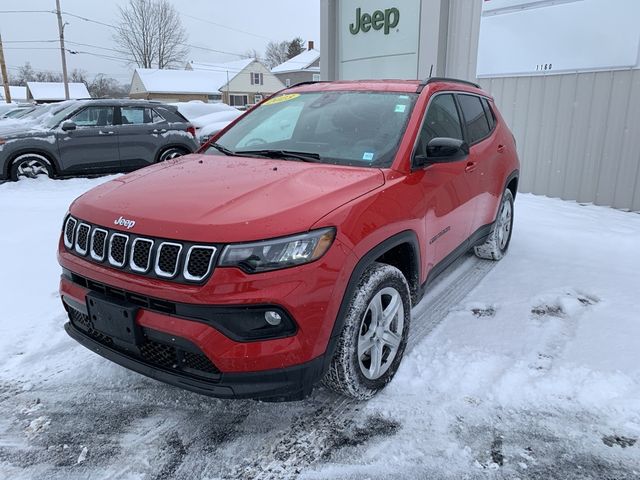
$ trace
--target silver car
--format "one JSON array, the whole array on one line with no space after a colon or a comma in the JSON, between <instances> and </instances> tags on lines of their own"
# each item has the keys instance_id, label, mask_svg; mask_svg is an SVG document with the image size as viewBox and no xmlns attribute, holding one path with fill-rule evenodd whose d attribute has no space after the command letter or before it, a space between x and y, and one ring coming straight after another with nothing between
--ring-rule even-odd
<instances>
[{"instance_id":1,"label":"silver car","mask_svg":"<svg viewBox=\"0 0 640 480\"><path fill-rule=\"evenodd\" d=\"M36 124L0 128L0 180L16 180L27 177L33 178L39 175L54 177L100 174L131 171L145 166L193 152L198 148L194 127L172 106L156 102L132 100L87 100L75 102Z\"/></svg>"}]
</instances>

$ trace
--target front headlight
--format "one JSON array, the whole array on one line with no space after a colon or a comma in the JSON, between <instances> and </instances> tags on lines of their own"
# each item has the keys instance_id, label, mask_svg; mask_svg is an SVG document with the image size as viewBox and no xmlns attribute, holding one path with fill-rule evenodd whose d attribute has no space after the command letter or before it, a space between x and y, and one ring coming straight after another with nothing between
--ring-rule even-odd
<instances>
[{"instance_id":1,"label":"front headlight","mask_svg":"<svg viewBox=\"0 0 640 480\"><path fill-rule=\"evenodd\" d=\"M228 245L223 252L219 263L219 267L238 267L249 273L254 273L280 269L300 265L314 261L323 256L331 245L335 237L335 228L325 228L306 233L288 237L243 244Z\"/></svg>"}]
</instances>

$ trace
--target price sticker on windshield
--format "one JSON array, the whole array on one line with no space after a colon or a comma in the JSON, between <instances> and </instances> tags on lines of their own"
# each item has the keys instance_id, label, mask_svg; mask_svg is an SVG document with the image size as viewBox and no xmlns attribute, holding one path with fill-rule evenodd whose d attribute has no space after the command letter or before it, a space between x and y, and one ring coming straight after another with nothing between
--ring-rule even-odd
<instances>
[{"instance_id":1,"label":"price sticker on windshield","mask_svg":"<svg viewBox=\"0 0 640 480\"><path fill-rule=\"evenodd\" d=\"M263 105L271 105L289 101L300 96L300 94L296 93L292 94L287 94L275 97L264 102Z\"/></svg>"}]
</instances>

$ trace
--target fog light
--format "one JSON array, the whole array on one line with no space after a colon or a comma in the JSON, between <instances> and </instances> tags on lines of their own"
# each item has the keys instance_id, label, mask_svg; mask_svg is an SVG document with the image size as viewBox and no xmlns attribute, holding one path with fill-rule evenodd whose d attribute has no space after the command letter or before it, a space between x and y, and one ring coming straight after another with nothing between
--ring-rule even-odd
<instances>
[{"instance_id":1,"label":"fog light","mask_svg":"<svg viewBox=\"0 0 640 480\"><path fill-rule=\"evenodd\" d=\"M280 324L282 319L281 315L278 313L274 311L267 311L264 316L266 321L269 325L276 326Z\"/></svg>"}]
</instances>

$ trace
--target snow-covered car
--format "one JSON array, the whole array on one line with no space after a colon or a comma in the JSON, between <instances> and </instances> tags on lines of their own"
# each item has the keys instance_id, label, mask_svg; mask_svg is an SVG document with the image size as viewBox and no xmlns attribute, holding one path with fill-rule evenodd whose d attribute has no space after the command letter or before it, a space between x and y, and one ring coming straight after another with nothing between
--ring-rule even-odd
<instances>
[{"instance_id":1,"label":"snow-covered car","mask_svg":"<svg viewBox=\"0 0 640 480\"><path fill-rule=\"evenodd\" d=\"M194 128L175 108L162 103L137 100L84 100L75 102L49 116L41 123L15 125L11 128L0 129L0 180L17 180L23 177L83 175L130 171L192 152L198 148Z\"/></svg>"},{"instance_id":2,"label":"snow-covered car","mask_svg":"<svg viewBox=\"0 0 640 480\"><path fill-rule=\"evenodd\" d=\"M178 108L178 111L188 119L196 129L196 136L202 145L206 143L211 137L219 132L224 128L232 121L242 115L242 112L235 108L222 103L206 103L199 101L193 101L173 104Z\"/></svg>"}]
</instances>

